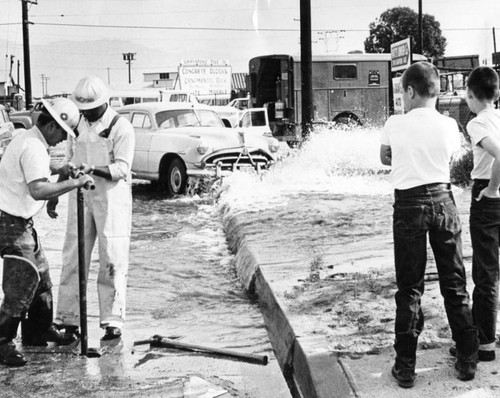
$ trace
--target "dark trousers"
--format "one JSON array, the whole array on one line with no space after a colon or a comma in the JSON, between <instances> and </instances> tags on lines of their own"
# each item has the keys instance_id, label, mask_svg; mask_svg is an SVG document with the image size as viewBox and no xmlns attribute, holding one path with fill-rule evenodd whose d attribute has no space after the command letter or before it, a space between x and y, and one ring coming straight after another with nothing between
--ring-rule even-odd
<instances>
[{"instance_id":1,"label":"dark trousers","mask_svg":"<svg viewBox=\"0 0 500 398\"><path fill-rule=\"evenodd\" d=\"M468 360L477 354L477 333L473 325L469 297L466 287L466 276L462 256L461 223L449 184L431 184L404 190L396 190L393 217L393 230L396 278L398 290L395 296L396 306L395 337L396 362L399 367L410 369L415 367L418 338L424 327L424 318L421 306L421 297L424 291L424 277L427 259L427 235L435 258L439 279L440 288L453 338L457 345L457 358Z\"/></svg>"},{"instance_id":2,"label":"dark trousers","mask_svg":"<svg viewBox=\"0 0 500 398\"><path fill-rule=\"evenodd\" d=\"M52 323L53 313L52 284L49 272L49 265L35 230L32 219L25 219L0 211L0 256L6 261L4 257L8 255L22 257L36 266L40 279L34 292L28 291L24 292L26 297L33 297L28 307L20 308L19 303L5 299L8 294L5 290L15 288L22 291L26 287L20 286L6 286L3 282L4 298L0 307L0 315L4 318L12 318L18 321L22 320L22 330L23 336L36 337L46 331ZM0 338L5 337L8 341L12 334L12 323L0 322ZM14 337L17 330L17 325L14 332ZM6 270L4 266L4 280Z\"/></svg>"},{"instance_id":3,"label":"dark trousers","mask_svg":"<svg viewBox=\"0 0 500 398\"><path fill-rule=\"evenodd\" d=\"M470 229L473 252L472 276L475 285L473 293L473 313L474 321L478 328L480 344L490 344L495 342L498 297L499 273L500 198L491 198L483 197L480 201L476 200L480 191L488 185L489 180L474 180L471 196L470 221Z\"/></svg>"}]
</instances>

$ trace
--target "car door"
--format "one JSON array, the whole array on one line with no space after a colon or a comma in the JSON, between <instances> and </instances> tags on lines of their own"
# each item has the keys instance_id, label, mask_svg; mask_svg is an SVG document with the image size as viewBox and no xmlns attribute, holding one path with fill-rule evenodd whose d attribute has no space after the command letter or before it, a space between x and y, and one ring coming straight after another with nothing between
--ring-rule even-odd
<instances>
[{"instance_id":1,"label":"car door","mask_svg":"<svg viewBox=\"0 0 500 398\"><path fill-rule=\"evenodd\" d=\"M246 134L271 135L271 129L269 125L269 121L266 109L264 108L250 108L242 112L240 119L239 128Z\"/></svg>"},{"instance_id":2,"label":"car door","mask_svg":"<svg viewBox=\"0 0 500 398\"><path fill-rule=\"evenodd\" d=\"M135 144L134 159L132 167L132 170L137 173L148 173L149 154L151 149L151 143L153 132L153 128L150 113L143 111L132 111L130 115L130 122L134 128L135 136Z\"/></svg>"}]
</instances>

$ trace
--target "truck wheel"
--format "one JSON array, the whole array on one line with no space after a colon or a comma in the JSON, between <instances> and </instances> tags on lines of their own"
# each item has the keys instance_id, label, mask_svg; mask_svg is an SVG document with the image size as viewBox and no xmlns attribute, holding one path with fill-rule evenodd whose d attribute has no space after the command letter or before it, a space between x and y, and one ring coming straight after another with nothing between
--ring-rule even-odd
<instances>
[{"instance_id":1,"label":"truck wheel","mask_svg":"<svg viewBox=\"0 0 500 398\"><path fill-rule=\"evenodd\" d=\"M348 127L351 127L360 126L361 124L360 120L355 116L353 115L343 115L334 119L334 122L341 125Z\"/></svg>"},{"instance_id":2,"label":"truck wheel","mask_svg":"<svg viewBox=\"0 0 500 398\"><path fill-rule=\"evenodd\" d=\"M181 195L185 193L186 189L187 181L187 177L186 168L182 160L178 158L173 158L166 166L164 170L162 170L160 178L162 186L167 192L168 196Z\"/></svg>"}]
</instances>

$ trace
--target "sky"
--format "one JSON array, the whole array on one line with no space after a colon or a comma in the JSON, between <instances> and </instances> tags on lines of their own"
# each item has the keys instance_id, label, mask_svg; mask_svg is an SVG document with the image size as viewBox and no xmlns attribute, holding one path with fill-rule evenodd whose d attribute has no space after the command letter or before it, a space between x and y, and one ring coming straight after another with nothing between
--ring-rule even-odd
<instances>
[{"instance_id":1,"label":"sky","mask_svg":"<svg viewBox=\"0 0 500 398\"><path fill-rule=\"evenodd\" d=\"M123 53L136 53L131 65L132 87L143 84L143 72L175 72L181 60L192 59L220 59L229 61L233 72L247 72L249 60L254 56L277 53L295 55L300 54L300 0L38 0L36 4L29 4L29 30L32 91L34 96L72 91L79 79L90 74L97 75L114 87L122 89L128 87L128 66L123 59ZM346 53L353 50L364 50L363 42L369 36L369 25L388 9L404 5L418 11L418 0L311 0L312 38L313 54ZM491 54L494 50L493 29L500 30L500 0L422 0L423 13L433 15L440 24L442 32L448 41L445 56L478 54L482 63L491 64ZM0 0L0 54L4 53L4 61L0 66L0 81L8 80L11 55L14 55L14 77L17 82L17 61L20 61L20 82L24 85L21 13L21 0ZM497 51L500 51L500 32L497 33Z\"/></svg>"}]
</instances>

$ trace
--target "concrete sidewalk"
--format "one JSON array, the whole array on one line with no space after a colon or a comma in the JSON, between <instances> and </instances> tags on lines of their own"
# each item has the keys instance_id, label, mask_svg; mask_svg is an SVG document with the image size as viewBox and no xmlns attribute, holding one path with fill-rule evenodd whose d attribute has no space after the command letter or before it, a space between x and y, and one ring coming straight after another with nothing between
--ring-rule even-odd
<instances>
[{"instance_id":1,"label":"concrete sidewalk","mask_svg":"<svg viewBox=\"0 0 500 398\"><path fill-rule=\"evenodd\" d=\"M246 288L257 295L280 367L288 379L293 381L296 395L309 398L356 397L500 397L499 360L479 363L476 378L469 382L462 382L455 377L452 358L448 352L451 340L444 330L447 325L444 309L426 315L427 336L421 338L417 362L417 380L413 389L400 389L390 372L395 357L392 347L395 306L394 298L393 254L390 211L392 207L387 203L388 216L373 222L370 234L355 225L346 225L348 238L329 239L329 235L339 236L338 210L340 201L316 195L312 197L290 198L286 208L260 211L235 211L225 208L224 224L230 247L236 254L238 273ZM379 284L379 300L386 316L376 320L382 329L379 344L368 350L353 350L348 339L359 339L362 343L364 336L354 333L344 340L344 350L328 331L333 329L332 320L348 289L335 294L331 293L341 281L331 282L333 276L346 276L354 273L360 282L364 277L374 288ZM471 255L467 221L468 194L464 193L459 204L464 225L464 255L469 267ZM426 284L425 300L442 302L437 279L431 278ZM313 304L304 311L299 310L308 293ZM359 292L362 304L368 308L373 304L370 298ZM315 253L321 253L320 260L314 261ZM360 223L369 223L359 214ZM358 212L369 210L358 205ZM468 291L472 291L468 274ZM312 246L308 250L303 250L307 243ZM351 291L357 287L350 284ZM359 319L360 331L363 322ZM343 209L348 212L354 209Z\"/></svg>"}]
</instances>

